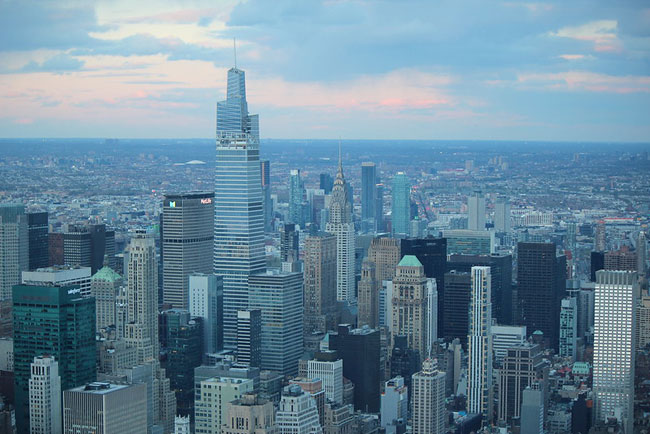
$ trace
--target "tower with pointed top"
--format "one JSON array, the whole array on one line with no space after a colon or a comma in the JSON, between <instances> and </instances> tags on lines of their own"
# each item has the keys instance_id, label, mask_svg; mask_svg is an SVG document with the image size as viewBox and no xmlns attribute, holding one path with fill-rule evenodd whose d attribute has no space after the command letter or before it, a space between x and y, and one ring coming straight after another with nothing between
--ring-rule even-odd
<instances>
[{"instance_id":1,"label":"tower with pointed top","mask_svg":"<svg viewBox=\"0 0 650 434\"><path fill-rule=\"evenodd\" d=\"M249 275L265 271L264 234L264 214L263 210L261 168L259 156L259 127L258 116L249 114L246 99L244 71L235 67L228 70L227 99L217 103L216 151L214 252L214 273L223 276L224 287L223 294L223 325L224 347L231 349L236 348L237 311L248 309L248 279Z\"/></svg>"},{"instance_id":2,"label":"tower with pointed top","mask_svg":"<svg viewBox=\"0 0 650 434\"><path fill-rule=\"evenodd\" d=\"M356 300L355 295L355 237L354 224L352 218L352 211L342 167L341 146L339 142L339 152L338 169L331 196L329 207L329 220L326 226L326 231L337 237L337 300L342 301L348 301L354 304Z\"/></svg>"}]
</instances>

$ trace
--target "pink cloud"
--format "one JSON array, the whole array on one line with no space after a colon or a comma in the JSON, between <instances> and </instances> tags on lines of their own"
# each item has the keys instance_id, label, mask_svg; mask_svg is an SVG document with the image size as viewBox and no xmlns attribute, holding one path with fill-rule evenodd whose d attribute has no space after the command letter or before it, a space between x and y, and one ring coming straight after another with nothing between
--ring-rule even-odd
<instances>
[{"instance_id":1,"label":"pink cloud","mask_svg":"<svg viewBox=\"0 0 650 434\"><path fill-rule=\"evenodd\" d=\"M618 27L618 22L615 20L600 20L591 22L577 26L571 26L562 28L555 32L551 32L549 36L557 37L568 38L592 43L595 51L600 52L617 52L622 51L623 46L621 40L617 37Z\"/></svg>"},{"instance_id":2,"label":"pink cloud","mask_svg":"<svg viewBox=\"0 0 650 434\"><path fill-rule=\"evenodd\" d=\"M204 9L188 9L149 15L131 17L123 20L124 23L141 23L145 22L152 23L168 23L181 24L194 23L204 18L216 17L218 14L218 10L214 8L206 8Z\"/></svg>"},{"instance_id":3,"label":"pink cloud","mask_svg":"<svg viewBox=\"0 0 650 434\"><path fill-rule=\"evenodd\" d=\"M32 118L20 118L18 119L13 120L13 121L14 124L25 125L33 124L34 123L34 119Z\"/></svg>"}]
</instances>

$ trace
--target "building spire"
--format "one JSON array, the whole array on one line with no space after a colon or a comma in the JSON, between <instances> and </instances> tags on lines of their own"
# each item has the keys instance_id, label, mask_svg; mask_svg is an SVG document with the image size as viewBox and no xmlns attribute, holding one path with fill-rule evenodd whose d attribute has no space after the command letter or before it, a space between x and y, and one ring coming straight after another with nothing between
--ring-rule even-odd
<instances>
[{"instance_id":1,"label":"building spire","mask_svg":"<svg viewBox=\"0 0 650 434\"><path fill-rule=\"evenodd\" d=\"M236 38L233 38L233 42L234 56L234 68L237 69L237 64L236 47Z\"/></svg>"},{"instance_id":2,"label":"building spire","mask_svg":"<svg viewBox=\"0 0 650 434\"><path fill-rule=\"evenodd\" d=\"M339 173L341 177L343 176L342 165L342 159L341 144L341 140L339 136L338 153L338 175Z\"/></svg>"}]
</instances>

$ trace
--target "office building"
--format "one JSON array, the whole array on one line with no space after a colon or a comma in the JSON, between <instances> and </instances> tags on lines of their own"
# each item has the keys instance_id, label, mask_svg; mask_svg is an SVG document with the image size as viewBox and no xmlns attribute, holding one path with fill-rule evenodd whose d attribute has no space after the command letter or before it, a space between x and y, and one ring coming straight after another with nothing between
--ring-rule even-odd
<instances>
[{"instance_id":1,"label":"office building","mask_svg":"<svg viewBox=\"0 0 650 434\"><path fill-rule=\"evenodd\" d=\"M160 313L161 340L164 344L167 356L163 365L170 383L170 389L174 390L176 397L176 413L185 416L193 414L194 396L194 382L193 373L195 368L201 365L203 354L202 348L203 340L202 322L200 318L191 319L188 310L171 309Z\"/></svg>"},{"instance_id":2,"label":"office building","mask_svg":"<svg viewBox=\"0 0 650 434\"><path fill-rule=\"evenodd\" d=\"M590 254L590 281L595 283L596 279L596 271L605 269L604 262L604 258L605 252L592 251Z\"/></svg>"},{"instance_id":3,"label":"office building","mask_svg":"<svg viewBox=\"0 0 650 434\"><path fill-rule=\"evenodd\" d=\"M91 267L71 266L63 265L65 266L54 266L32 271L22 271L22 284L28 285L63 286L75 286L79 288L82 296L87 296L91 295Z\"/></svg>"},{"instance_id":4,"label":"office building","mask_svg":"<svg viewBox=\"0 0 650 434\"><path fill-rule=\"evenodd\" d=\"M323 432L322 428L319 422L319 416L315 401L310 395L305 393L299 385L294 384L284 387L276 416L277 434L319 434Z\"/></svg>"},{"instance_id":5,"label":"office building","mask_svg":"<svg viewBox=\"0 0 650 434\"><path fill-rule=\"evenodd\" d=\"M228 377L213 377L200 381L195 396L195 434L221 434L223 425L226 423L226 416L228 408L227 404L239 399L246 394L251 394L254 390L254 383L252 379Z\"/></svg>"},{"instance_id":6,"label":"office building","mask_svg":"<svg viewBox=\"0 0 650 434\"><path fill-rule=\"evenodd\" d=\"M443 237L447 239L447 253L450 255L489 255L495 251L495 235L493 231L480 231L464 229L443 230Z\"/></svg>"},{"instance_id":7,"label":"office building","mask_svg":"<svg viewBox=\"0 0 650 434\"><path fill-rule=\"evenodd\" d=\"M392 281L395 276L395 269L401 258L401 242L406 241L385 237L381 237L372 239L368 252L368 259L375 265L376 281L380 284L384 281Z\"/></svg>"},{"instance_id":8,"label":"office building","mask_svg":"<svg viewBox=\"0 0 650 434\"><path fill-rule=\"evenodd\" d=\"M526 388L543 379L546 365L543 359L542 349L539 344L521 343L507 349L506 354L499 370L498 379L499 383L498 420L511 424L513 419L520 418L523 393Z\"/></svg>"},{"instance_id":9,"label":"office building","mask_svg":"<svg viewBox=\"0 0 650 434\"><path fill-rule=\"evenodd\" d=\"M273 202L271 198L270 164L270 160L260 160L261 171L262 189L263 210L264 228L265 232L271 232L272 228L273 212Z\"/></svg>"},{"instance_id":10,"label":"office building","mask_svg":"<svg viewBox=\"0 0 650 434\"><path fill-rule=\"evenodd\" d=\"M637 271L638 267L638 259L637 252L630 251L626 248L618 251L609 251L604 253L604 269L607 270L632 271Z\"/></svg>"},{"instance_id":11,"label":"office building","mask_svg":"<svg viewBox=\"0 0 650 434\"><path fill-rule=\"evenodd\" d=\"M321 173L319 176L319 188L324 191L326 195L331 193L333 188L334 183L334 179L329 174L325 173Z\"/></svg>"},{"instance_id":12,"label":"office building","mask_svg":"<svg viewBox=\"0 0 650 434\"><path fill-rule=\"evenodd\" d=\"M96 330L100 330L109 326L117 326L118 299L125 290L122 277L106 265L91 277L90 293L95 300L96 310Z\"/></svg>"},{"instance_id":13,"label":"office building","mask_svg":"<svg viewBox=\"0 0 650 434\"><path fill-rule=\"evenodd\" d=\"M190 417L188 416L176 416L174 422L174 434L191 434Z\"/></svg>"},{"instance_id":14,"label":"office building","mask_svg":"<svg viewBox=\"0 0 650 434\"><path fill-rule=\"evenodd\" d=\"M59 375L58 363L52 356L36 356L31 366L31 375L29 379L29 416L31 433L43 433L60 434L63 429L61 404L62 398L61 379Z\"/></svg>"},{"instance_id":15,"label":"office building","mask_svg":"<svg viewBox=\"0 0 650 434\"><path fill-rule=\"evenodd\" d=\"M363 162L361 166L361 214L362 224L366 230L365 232L374 232L376 229L376 219L375 214L377 209L376 205L377 193L376 183L377 185L376 166L374 162Z\"/></svg>"},{"instance_id":16,"label":"office building","mask_svg":"<svg viewBox=\"0 0 650 434\"><path fill-rule=\"evenodd\" d=\"M396 273L393 283L392 322L391 331L393 336L402 335L407 337L408 347L418 352L421 359L426 358L430 350L430 340L427 334L428 305L427 290L428 279L424 274L424 268L418 259L412 255L405 255L397 266Z\"/></svg>"},{"instance_id":17,"label":"office building","mask_svg":"<svg viewBox=\"0 0 650 434\"><path fill-rule=\"evenodd\" d=\"M422 370L412 375L412 406L411 421L413 434L444 434L445 430L445 422L447 418L445 407L445 373L438 370L436 361L431 359L426 359L422 364Z\"/></svg>"},{"instance_id":18,"label":"office building","mask_svg":"<svg viewBox=\"0 0 650 434\"><path fill-rule=\"evenodd\" d=\"M305 238L304 255L304 329L306 334L315 332L324 333L328 330L333 330L337 323L336 297L337 285L336 277L337 273L337 237L329 234L316 235Z\"/></svg>"},{"instance_id":19,"label":"office building","mask_svg":"<svg viewBox=\"0 0 650 434\"><path fill-rule=\"evenodd\" d=\"M492 320L491 309L491 279L489 267L472 267L471 274L472 288L469 309L468 351L467 408L469 413L477 413L482 415L484 422L489 423L492 419L493 380L492 369L492 343L491 324Z\"/></svg>"},{"instance_id":20,"label":"office building","mask_svg":"<svg viewBox=\"0 0 650 434\"><path fill-rule=\"evenodd\" d=\"M453 270L470 273L472 266L489 266L491 270L492 286L492 292L493 318L501 325L507 325L514 324L512 312L512 255L492 254L490 255L451 255L448 260L447 265L448 271Z\"/></svg>"},{"instance_id":21,"label":"office building","mask_svg":"<svg viewBox=\"0 0 650 434\"><path fill-rule=\"evenodd\" d=\"M316 378L321 379L326 398L328 400L341 404L343 403L343 360L339 357L335 351L328 352L316 353L315 359L307 361L307 376L310 378Z\"/></svg>"},{"instance_id":22,"label":"office building","mask_svg":"<svg viewBox=\"0 0 650 434\"><path fill-rule=\"evenodd\" d=\"M235 67L228 71L227 99L217 103L217 147L215 184L214 263L214 273L224 277L224 315L223 319L224 339L224 346L229 349L234 349L236 345L236 336L237 310L248 309L248 278L250 274L261 272L265 270L264 225L261 167L259 156L259 120L257 115L249 115L246 98L245 85L245 72Z\"/></svg>"},{"instance_id":23,"label":"office building","mask_svg":"<svg viewBox=\"0 0 650 434\"><path fill-rule=\"evenodd\" d=\"M362 327L365 325L371 328L377 328L379 324L379 296L378 283L376 279L376 272L374 263L366 258L362 262L361 279L358 284L358 326Z\"/></svg>"},{"instance_id":24,"label":"office building","mask_svg":"<svg viewBox=\"0 0 650 434\"><path fill-rule=\"evenodd\" d=\"M526 341L527 335L527 330L525 326L508 326L492 324L491 327L493 351L494 355L494 360L500 367L507 353L509 348L522 344Z\"/></svg>"},{"instance_id":25,"label":"office building","mask_svg":"<svg viewBox=\"0 0 650 434\"><path fill-rule=\"evenodd\" d=\"M289 217L288 222L296 224L303 228L305 224L305 217L303 204L305 200L305 190L303 182L301 178L300 171L299 169L291 169L289 176Z\"/></svg>"},{"instance_id":26,"label":"office building","mask_svg":"<svg viewBox=\"0 0 650 434\"><path fill-rule=\"evenodd\" d=\"M485 198L481 191L474 191L468 198L468 229L472 231L485 231Z\"/></svg>"},{"instance_id":27,"label":"office building","mask_svg":"<svg viewBox=\"0 0 650 434\"><path fill-rule=\"evenodd\" d=\"M545 411L544 394L538 382L524 389L521 407L521 427L520 434L544 434L544 419Z\"/></svg>"},{"instance_id":28,"label":"office building","mask_svg":"<svg viewBox=\"0 0 650 434\"><path fill-rule=\"evenodd\" d=\"M628 271L611 271L601 270L596 273L597 279L595 295L594 342L593 365L593 389L595 396L595 421L605 421L614 416L623 426L626 433L632 433L634 416L633 412L634 392L636 308L636 299L638 291L637 273Z\"/></svg>"},{"instance_id":29,"label":"office building","mask_svg":"<svg viewBox=\"0 0 650 434\"><path fill-rule=\"evenodd\" d=\"M559 353L560 357L570 358L575 361L577 353L577 322L578 314L577 299L573 297L564 297L561 301L559 332Z\"/></svg>"},{"instance_id":30,"label":"office building","mask_svg":"<svg viewBox=\"0 0 650 434\"><path fill-rule=\"evenodd\" d=\"M637 257L637 272L640 277L644 277L646 274L647 267L646 263L647 259L647 241L645 232L640 231L637 237L636 249Z\"/></svg>"},{"instance_id":31,"label":"office building","mask_svg":"<svg viewBox=\"0 0 650 434\"><path fill-rule=\"evenodd\" d=\"M261 369L280 372L285 375L296 375L298 371L298 362L303 350L303 278L302 273L289 273L276 270L270 270L264 273L254 274L249 277L250 299L250 309L260 309L262 313L262 319Z\"/></svg>"},{"instance_id":32,"label":"office building","mask_svg":"<svg viewBox=\"0 0 650 434\"><path fill-rule=\"evenodd\" d=\"M28 269L31 270L48 267L49 263L48 236L48 212L33 212L27 213L29 246L29 264Z\"/></svg>"},{"instance_id":33,"label":"office building","mask_svg":"<svg viewBox=\"0 0 650 434\"><path fill-rule=\"evenodd\" d=\"M241 364L259 368L261 365L261 351L262 329L262 311L258 309L238 311L237 324L237 362Z\"/></svg>"},{"instance_id":34,"label":"office building","mask_svg":"<svg viewBox=\"0 0 650 434\"><path fill-rule=\"evenodd\" d=\"M355 233L354 224L352 218L352 209L346 182L343 173L340 146L339 148L339 159L337 176L332 190L329 208L329 218L326 228L327 232L336 236L337 240L336 276L337 290L336 295L338 301L348 301L354 304L355 300Z\"/></svg>"},{"instance_id":35,"label":"office building","mask_svg":"<svg viewBox=\"0 0 650 434\"><path fill-rule=\"evenodd\" d=\"M507 198L501 197L497 199L495 204L494 219L494 227L497 232L510 232L511 225L510 218L510 204Z\"/></svg>"},{"instance_id":36,"label":"office building","mask_svg":"<svg viewBox=\"0 0 650 434\"><path fill-rule=\"evenodd\" d=\"M415 255L423 266L426 277L431 279L435 279L438 292L438 317L437 332L439 336L445 336L445 323L443 305L444 307L444 278L446 270L447 252L447 240L444 238L437 238L429 237L418 239L401 239L401 255Z\"/></svg>"},{"instance_id":37,"label":"office building","mask_svg":"<svg viewBox=\"0 0 650 434\"><path fill-rule=\"evenodd\" d=\"M0 204L0 300L11 300L12 286L21 283L21 273L29 268L28 218L25 214L24 206L16 204Z\"/></svg>"},{"instance_id":38,"label":"office building","mask_svg":"<svg viewBox=\"0 0 650 434\"><path fill-rule=\"evenodd\" d=\"M187 309L189 304L189 275L193 273L211 273L213 265L212 260L214 237L214 192L189 192L178 194L165 194L163 201L161 224L161 231L162 235L161 244L162 252L163 302L179 309Z\"/></svg>"},{"instance_id":39,"label":"office building","mask_svg":"<svg viewBox=\"0 0 650 434\"><path fill-rule=\"evenodd\" d=\"M469 327L469 309L471 289L471 276L469 272L459 272L453 270L445 274L444 287L444 304L443 308L446 321L444 335L444 339L459 339L466 347Z\"/></svg>"},{"instance_id":40,"label":"office building","mask_svg":"<svg viewBox=\"0 0 650 434\"><path fill-rule=\"evenodd\" d=\"M71 224L63 234L63 264L74 266L90 267L93 274L95 273L103 266L105 257L108 256L108 264L111 268L115 268L115 232L111 230L107 230L105 224Z\"/></svg>"},{"instance_id":41,"label":"office building","mask_svg":"<svg viewBox=\"0 0 650 434\"><path fill-rule=\"evenodd\" d=\"M650 343L650 296L646 295L643 295L636 309L637 313L636 344L637 351L644 348Z\"/></svg>"},{"instance_id":42,"label":"office building","mask_svg":"<svg viewBox=\"0 0 650 434\"><path fill-rule=\"evenodd\" d=\"M114 384L102 382L97 382L66 390L63 394L63 408L64 434L87 433L112 433L116 434L125 432L142 433L147 432L147 397L145 384Z\"/></svg>"},{"instance_id":43,"label":"office building","mask_svg":"<svg viewBox=\"0 0 650 434\"><path fill-rule=\"evenodd\" d=\"M560 302L565 291L565 256L556 256L556 247L554 243L537 243L519 242L517 248L518 252L517 285L518 302L522 317L521 324L526 326L529 334L538 330L542 332L548 346L557 350L559 349L559 326Z\"/></svg>"},{"instance_id":44,"label":"office building","mask_svg":"<svg viewBox=\"0 0 650 434\"><path fill-rule=\"evenodd\" d=\"M226 413L222 430L222 434L276 434L275 413L273 402L262 398L255 394L244 394L238 399L230 402L226 404Z\"/></svg>"},{"instance_id":45,"label":"office building","mask_svg":"<svg viewBox=\"0 0 650 434\"><path fill-rule=\"evenodd\" d=\"M405 386L404 377L398 376L385 382L384 392L381 395L381 407L380 411L381 425L384 428L397 420L402 419L406 422L408 415L408 388Z\"/></svg>"},{"instance_id":46,"label":"office building","mask_svg":"<svg viewBox=\"0 0 650 434\"><path fill-rule=\"evenodd\" d=\"M82 297L78 287L66 287L15 285L13 289L14 366L16 423L19 432L29 432L29 381L31 373L31 365L35 357L46 355L53 357L57 361L63 391L95 380L96 371L95 314L95 300L91 297Z\"/></svg>"},{"instance_id":47,"label":"office building","mask_svg":"<svg viewBox=\"0 0 650 434\"><path fill-rule=\"evenodd\" d=\"M399 172L393 177L392 184L392 213L391 217L392 229L392 233L397 236L407 236L409 233L409 223L411 219L410 204L410 192L411 186L410 181L404 172Z\"/></svg>"},{"instance_id":48,"label":"office building","mask_svg":"<svg viewBox=\"0 0 650 434\"><path fill-rule=\"evenodd\" d=\"M297 263L299 260L299 234L296 230L296 224L292 223L285 223L280 228L280 259L284 265L284 263ZM300 271L298 268L292 271Z\"/></svg>"},{"instance_id":49,"label":"office building","mask_svg":"<svg viewBox=\"0 0 650 434\"><path fill-rule=\"evenodd\" d=\"M223 349L223 330L222 326L223 312L223 277L212 274L191 274L189 277L189 307L190 315L194 318L198 317L202 319L203 325L203 349L204 353L215 353Z\"/></svg>"},{"instance_id":50,"label":"office building","mask_svg":"<svg viewBox=\"0 0 650 434\"><path fill-rule=\"evenodd\" d=\"M170 388L170 382L164 370L160 368L158 360L160 349L158 321L158 267L156 256L155 241L153 235L138 230L131 239L128 247L129 255L127 267L127 276L125 328L125 338L127 345L136 349L137 364L151 364L154 378L153 395L158 404L154 406L153 423L162 427L165 431L169 432L173 429L176 410L176 399L174 393Z\"/></svg>"},{"instance_id":51,"label":"office building","mask_svg":"<svg viewBox=\"0 0 650 434\"><path fill-rule=\"evenodd\" d=\"M343 376L353 382L355 386L354 393L354 406L356 410L366 412L375 413L380 410L380 331L366 327L355 329L348 325L339 325L337 334L329 334L329 349L336 351L343 361Z\"/></svg>"},{"instance_id":52,"label":"office building","mask_svg":"<svg viewBox=\"0 0 650 434\"><path fill-rule=\"evenodd\" d=\"M386 230L385 227L383 207L384 203L384 184L378 183L376 186L375 212L376 232L383 232Z\"/></svg>"},{"instance_id":53,"label":"office building","mask_svg":"<svg viewBox=\"0 0 650 434\"><path fill-rule=\"evenodd\" d=\"M296 377L296 378L289 380L289 384L295 384L301 387L304 392L312 397L315 401L319 416L319 423L324 427L325 419L325 392L323 388L322 380L317 378L313 379L305 377Z\"/></svg>"}]
</instances>

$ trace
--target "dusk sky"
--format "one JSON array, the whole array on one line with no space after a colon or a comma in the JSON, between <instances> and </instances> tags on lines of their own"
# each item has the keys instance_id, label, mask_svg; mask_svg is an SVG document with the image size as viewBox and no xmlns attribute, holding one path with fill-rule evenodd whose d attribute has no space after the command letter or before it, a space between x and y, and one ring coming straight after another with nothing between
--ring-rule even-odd
<instances>
[{"instance_id":1,"label":"dusk sky","mask_svg":"<svg viewBox=\"0 0 650 434\"><path fill-rule=\"evenodd\" d=\"M260 115L261 138L433 139L522 140L649 142L650 136L650 1L582 1L532 2L510 1L317 1L306 0L192 1L52 1L0 0L0 137L214 137L216 102L225 98L226 72L233 64L233 37L237 38L237 66L246 71L249 110Z\"/></svg>"}]
</instances>

